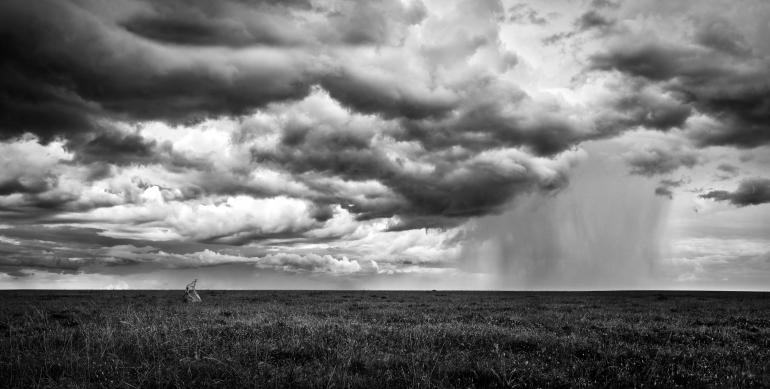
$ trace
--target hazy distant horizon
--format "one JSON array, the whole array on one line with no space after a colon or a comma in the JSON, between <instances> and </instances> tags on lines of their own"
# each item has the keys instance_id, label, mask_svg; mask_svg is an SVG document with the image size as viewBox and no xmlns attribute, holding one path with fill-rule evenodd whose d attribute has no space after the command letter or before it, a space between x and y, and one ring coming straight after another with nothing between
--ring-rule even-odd
<instances>
[{"instance_id":1,"label":"hazy distant horizon","mask_svg":"<svg viewBox=\"0 0 770 389\"><path fill-rule=\"evenodd\" d=\"M499 292L504 293L586 293L611 293L615 292L622 293L653 293L657 292L696 293L770 293L770 288L764 289L711 289L707 288L693 289L207 289L198 288L198 291L204 294L208 292L247 292L251 291L258 292L397 292L411 292L442 293L446 292L491 293ZM25 291L52 292L60 291L65 292L111 292L115 291L138 292L146 291L151 292L180 292L180 288L170 288L163 289L159 288L153 289L60 289L30 288L0 289L3 292Z\"/></svg>"}]
</instances>

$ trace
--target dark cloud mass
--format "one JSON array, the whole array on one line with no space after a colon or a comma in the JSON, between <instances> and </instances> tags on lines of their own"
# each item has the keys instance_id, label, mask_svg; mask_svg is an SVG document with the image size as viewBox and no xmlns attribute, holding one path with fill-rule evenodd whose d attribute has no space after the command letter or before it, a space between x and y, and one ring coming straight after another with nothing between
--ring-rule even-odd
<instances>
[{"instance_id":1,"label":"dark cloud mass","mask_svg":"<svg viewBox=\"0 0 770 389\"><path fill-rule=\"evenodd\" d=\"M660 186L655 188L654 192L656 195L666 197L670 199L673 199L673 194L672 190L665 186Z\"/></svg>"},{"instance_id":2,"label":"dark cloud mass","mask_svg":"<svg viewBox=\"0 0 770 389\"><path fill-rule=\"evenodd\" d=\"M226 1L213 3L204 1L141 2L141 10L121 20L120 24L129 31L152 40L184 45L241 47L252 46L312 46L320 44L398 44L403 38L402 28L420 22L425 16L424 6L418 2L405 7L396 2L376 1L363 3L355 2L329 2L325 7L306 0L295 1L260 1L252 2ZM325 17L323 21L305 17L309 12Z\"/></svg>"},{"instance_id":3,"label":"dark cloud mass","mask_svg":"<svg viewBox=\"0 0 770 389\"><path fill-rule=\"evenodd\" d=\"M764 178L754 178L741 181L737 189L731 192L723 190L716 190L700 195L701 198L711 199L717 201L726 201L734 205L742 207L742 206L757 205L765 203L770 203L770 179Z\"/></svg>"},{"instance_id":4,"label":"dark cloud mass","mask_svg":"<svg viewBox=\"0 0 770 389\"><path fill-rule=\"evenodd\" d=\"M608 19L604 16L594 10L592 10L585 13L579 18L576 20L575 24L578 29L583 31L588 30L594 28L604 28L612 26L614 23L614 21Z\"/></svg>"},{"instance_id":5,"label":"dark cloud mass","mask_svg":"<svg viewBox=\"0 0 770 389\"><path fill-rule=\"evenodd\" d=\"M259 2L251 4L234 1L211 3L202 1L154 2L132 1L113 7L91 2L69 3L46 1L31 6L21 1L7 1L1 5L2 74L3 86L1 130L6 137L29 131L37 134L45 141L56 135L68 136L75 132L90 131L100 127L100 119L137 120L156 119L179 122L195 121L218 115L240 115L274 101L301 98L308 93L311 84L324 82L344 100L346 96L375 112L404 111L421 112L420 102L392 95L368 102L362 98L380 86L346 73L338 73L314 47L333 44L399 44L403 29L423 19L424 11L419 2L409 8L387 1L367 3L342 2L332 9L317 9L304 2ZM299 12L326 13L332 24L306 21ZM435 103L424 102L430 112ZM333 81L344 76L346 81Z\"/></svg>"},{"instance_id":6,"label":"dark cloud mass","mask_svg":"<svg viewBox=\"0 0 770 389\"><path fill-rule=\"evenodd\" d=\"M49 183L44 180L34 180L32 181L16 178L4 182L0 182L0 195L6 195L16 193L40 193L46 191L49 187Z\"/></svg>"},{"instance_id":7,"label":"dark cloud mass","mask_svg":"<svg viewBox=\"0 0 770 389\"><path fill-rule=\"evenodd\" d=\"M740 21L759 17L744 13L719 16L706 4L697 12L688 4L664 7L602 0L556 3L456 0L441 2L414 0L222 0L31 1L0 0L0 279L35 280L40 271L65 275L137 274L170 269L226 268L257 272L353 275L424 273L439 278L451 272L473 223L520 205L537 207L537 197L556 198L565 192L591 150L600 150L615 168L657 206L691 180L671 175L709 165L708 175L724 182L755 173L764 160L759 150L770 144L770 47L757 38L765 30ZM768 179L743 180L735 191L713 190L700 196L741 206L768 203ZM755 156L750 162L731 154L736 147ZM590 178L604 163L594 162L580 178Z\"/></svg>"},{"instance_id":8,"label":"dark cloud mass","mask_svg":"<svg viewBox=\"0 0 770 389\"><path fill-rule=\"evenodd\" d=\"M102 161L112 163L119 163L127 161L139 161L154 157L156 154L155 150L157 146L156 142L147 140L136 134L124 134L116 131L114 132L104 132L99 134L78 147L79 151L78 155L84 162L93 161Z\"/></svg>"},{"instance_id":9,"label":"dark cloud mass","mask_svg":"<svg viewBox=\"0 0 770 389\"><path fill-rule=\"evenodd\" d=\"M770 89L766 81L770 75L770 63L766 55L751 52L740 34L726 20L702 24L693 41L686 45L635 37L619 40L609 51L592 56L591 62L594 69L615 70L627 75L640 78L649 83L659 85L676 98L678 104L682 104L710 117L714 123L700 125L689 130L688 137L698 146L731 145L741 147L756 147L770 142ZM681 125L688 116L679 116L675 124Z\"/></svg>"},{"instance_id":10,"label":"dark cloud mass","mask_svg":"<svg viewBox=\"0 0 770 389\"><path fill-rule=\"evenodd\" d=\"M339 131L317 122L314 126L301 128L289 127L278 149L268 151L252 150L252 158L259 163L274 164L300 175L311 172L328 174L350 180L376 179L395 192L394 201L366 201L350 200L351 209L365 218L396 213L407 216L420 216L433 215L440 218L426 219L414 219L408 224L415 228L434 225L442 217L463 217L481 215L495 211L516 194L538 189L554 190L566 185L567 177L560 172L552 177L543 177L538 174L534 165L523 153L490 151L486 153L463 151L452 157L445 151L424 154L419 162L426 167L420 171L410 171L405 165L406 161L388 158L374 143L374 138L363 133ZM510 169L506 164L514 164L518 169ZM422 225L416 220L425 220L426 224ZM449 145L457 145L456 140Z\"/></svg>"},{"instance_id":11,"label":"dark cloud mass","mask_svg":"<svg viewBox=\"0 0 770 389\"><path fill-rule=\"evenodd\" d=\"M406 172L403 163L386 156L371 143L378 132L351 132L339 121L319 136L318 131L306 126L286 126L281 147L269 153L253 153L253 164L270 163L293 174L328 173L347 180L377 180L393 191L392 199L372 202L330 195L310 196L317 201L342 201L363 218L396 214L444 217L465 217L493 212L517 194L537 188L554 189L567 183L563 171L545 179L526 154L516 155L516 170L476 158L477 154L500 147L522 147L536 155L553 156L596 134L578 135L578 127L557 110L543 109L515 85L499 84L500 72L516 64L515 55L500 51L497 21L504 9L494 1L481 7L460 3L455 13L435 22L456 29L457 18L478 26L476 30L461 29L455 37L381 55L395 65L342 60L345 55L329 49L337 46L366 52L371 47L403 47L406 29L425 20L426 10L420 2L336 2L325 8L303 2L212 3L200 1L159 3L136 1L109 8L99 3L42 2L31 7L22 2L10 1L2 4L3 78L4 88L2 133L7 139L30 131L45 143L62 136L78 162L89 167L88 179L104 178L112 172L107 165L161 164L176 169L211 168L176 153L173 145L145 138L133 130L116 128L112 123L158 120L175 125L193 124L220 115L242 115L278 102L306 98L314 84L326 90L331 98L357 113L377 115L386 121L387 135L397 142L416 142L429 153L423 162L432 172ZM450 60L458 61L457 69L479 50L488 50L497 63L441 85L426 85L424 77L435 73ZM267 196L270 192L217 179L217 187L203 181L198 187L210 188L199 193L248 193ZM6 192L31 192L33 188L11 180L3 186ZM322 16L328 23L320 23L301 15L309 13ZM406 74L400 74L401 58L410 60ZM449 149L455 150L453 158L445 159ZM414 49L414 57L403 57Z\"/></svg>"},{"instance_id":12,"label":"dark cloud mass","mask_svg":"<svg viewBox=\"0 0 770 389\"><path fill-rule=\"evenodd\" d=\"M682 167L686 167L690 168L698 163L698 158L696 153L692 151L684 150L680 148L663 148L653 147L648 149L636 151L626 156L626 161L631 167L631 173L646 176L660 175L670 173Z\"/></svg>"},{"instance_id":13,"label":"dark cloud mass","mask_svg":"<svg viewBox=\"0 0 770 389\"><path fill-rule=\"evenodd\" d=\"M99 118L129 119L160 119L177 121L198 120L211 115L244 113L269 101L300 97L307 93L313 71L310 58L268 48L254 48L252 55L262 57L262 61L248 61L245 53L238 55L218 54L216 48L193 50L170 46L161 46L137 37L94 9L81 8L77 3L41 2L29 7L25 2L10 1L2 3L2 77L4 85L2 131L7 137L30 131L47 140L54 136L92 130L99 127Z\"/></svg>"},{"instance_id":14,"label":"dark cloud mass","mask_svg":"<svg viewBox=\"0 0 770 389\"><path fill-rule=\"evenodd\" d=\"M725 163L723 163L719 165L718 164L717 169L720 171L731 175L735 175L739 173L740 169L737 167L733 165Z\"/></svg>"},{"instance_id":15,"label":"dark cloud mass","mask_svg":"<svg viewBox=\"0 0 770 389\"><path fill-rule=\"evenodd\" d=\"M658 186L655 188L654 192L656 195L666 197L673 200L673 188L677 188L690 182L690 180L683 177L678 180L668 179L664 179L660 181Z\"/></svg>"}]
</instances>

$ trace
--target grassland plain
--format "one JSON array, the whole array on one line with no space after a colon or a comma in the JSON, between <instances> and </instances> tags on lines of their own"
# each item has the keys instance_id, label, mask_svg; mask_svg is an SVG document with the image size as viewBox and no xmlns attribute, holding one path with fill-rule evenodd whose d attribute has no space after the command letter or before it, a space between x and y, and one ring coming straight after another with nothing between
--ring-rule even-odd
<instances>
[{"instance_id":1,"label":"grassland plain","mask_svg":"<svg viewBox=\"0 0 770 389\"><path fill-rule=\"evenodd\" d=\"M203 291L201 305L185 305L179 291L0 291L0 385L7 387L364 387L676 387L770 387L770 293L677 292L501 292Z\"/></svg>"}]
</instances>

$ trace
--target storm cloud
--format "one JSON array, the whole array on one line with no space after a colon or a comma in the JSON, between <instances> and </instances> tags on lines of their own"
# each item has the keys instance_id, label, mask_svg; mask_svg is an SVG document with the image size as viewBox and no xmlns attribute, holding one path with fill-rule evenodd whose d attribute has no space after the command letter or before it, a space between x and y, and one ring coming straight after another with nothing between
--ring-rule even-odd
<instances>
[{"instance_id":1,"label":"storm cloud","mask_svg":"<svg viewBox=\"0 0 770 389\"><path fill-rule=\"evenodd\" d=\"M738 187L733 191L718 190L710 191L701 195L700 198L711 199L717 201L725 201L737 206L741 206L757 205L770 202L770 179L764 178L754 178L741 181Z\"/></svg>"},{"instance_id":2,"label":"storm cloud","mask_svg":"<svg viewBox=\"0 0 770 389\"><path fill-rule=\"evenodd\" d=\"M615 166L657 204L685 183L671 176L686 170L704 188L699 168L718 173L725 184L739 184L735 191L714 190L700 196L741 206L765 203L766 181L746 178L764 164L760 150L770 145L769 52L758 20L770 15L766 5L752 3L753 10L720 16L713 1L702 7L605 2L561 3L486 1L275 1L131 0L114 4L93 0L30 2L10 0L0 3L0 245L0 271L14 279L30 279L35 272L122 274L183 269L248 269L247 273L366 276L448 274L455 271L476 220L528 213L519 202L537 206L562 197L592 149L603 150L606 163ZM759 155L750 161L736 150ZM643 180L659 182L654 191Z\"/></svg>"},{"instance_id":3,"label":"storm cloud","mask_svg":"<svg viewBox=\"0 0 770 389\"><path fill-rule=\"evenodd\" d=\"M451 41L427 33L425 42L412 42L407 30L427 17L422 3L377 2L365 5L343 2L323 6L302 2L244 4L230 1L213 5L203 2L157 4L134 1L114 8L95 3L41 3L31 7L19 2L3 3L4 90L2 134L8 139L32 132L41 143L63 138L75 161L90 170L90 180L116 174L110 166L160 165L173 170L218 171L217 162L187 157L170 142L158 141L137 132L134 122L159 121L174 126L187 126L220 117L239 117L260 111L267 115L306 115L307 120L274 118L281 142L268 152L252 149L250 158L224 172L214 187L211 180L188 186L186 193L277 195L282 193L236 184L244 172L263 164L292 175L327 174L345 180L381 182L391 193L374 207L333 194L302 193L323 205L343 201L362 217L427 216L433 223L446 217L465 217L494 212L516 195L538 189L553 190L565 185L567 163L538 158L563 152L581 140L601 135L586 131L558 107L546 107L501 77L516 64L515 55L501 48L496 18L504 11L495 1L480 7L462 2L439 18L425 21L427 27L454 28L459 21L477 27L474 33ZM10 180L2 185L6 193L44 192L49 187ZM307 21L307 13L326 18L332 24ZM57 208L72 203L79 194L70 193ZM311 107L315 96L325 96L319 104L331 107ZM324 116L324 109L337 110L341 117ZM368 121L369 128L358 128L351 120ZM388 145L397 145L405 151L384 152ZM485 62L474 63L478 52L486 53ZM460 62L447 69L450 57Z\"/></svg>"},{"instance_id":4,"label":"storm cloud","mask_svg":"<svg viewBox=\"0 0 770 389\"><path fill-rule=\"evenodd\" d=\"M683 150L679 147L663 148L651 147L651 148L639 150L632 152L626 156L626 161L630 165L632 174L651 176L670 173L682 167L692 167L699 161L696 152Z\"/></svg>"},{"instance_id":5,"label":"storm cloud","mask_svg":"<svg viewBox=\"0 0 770 389\"><path fill-rule=\"evenodd\" d=\"M752 50L749 44L734 24L726 20L717 18L696 23L694 35L690 41L669 42L632 35L616 38L610 49L591 57L591 68L599 70L613 70L662 88L679 103L692 108L691 115L699 114L707 115L708 120L690 126L687 136L699 147L722 145L742 147L756 147L770 142L768 125L770 117L770 89L765 81L769 75L770 63L766 52ZM681 127L684 121L680 119L678 123Z\"/></svg>"}]
</instances>

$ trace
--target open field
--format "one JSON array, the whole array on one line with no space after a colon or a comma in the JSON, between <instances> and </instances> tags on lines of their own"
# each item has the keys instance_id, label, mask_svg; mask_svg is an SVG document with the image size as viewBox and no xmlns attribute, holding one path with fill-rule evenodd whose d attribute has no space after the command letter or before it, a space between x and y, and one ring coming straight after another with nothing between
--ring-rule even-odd
<instances>
[{"instance_id":1,"label":"open field","mask_svg":"<svg viewBox=\"0 0 770 389\"><path fill-rule=\"evenodd\" d=\"M444 387L680 386L770 386L770 293L672 292L607 292L581 293L498 292L201 291L201 305L182 304L182 291L0 291L0 385L7 387L286 387Z\"/></svg>"}]
</instances>

